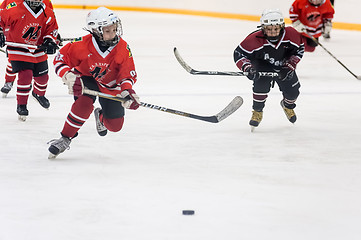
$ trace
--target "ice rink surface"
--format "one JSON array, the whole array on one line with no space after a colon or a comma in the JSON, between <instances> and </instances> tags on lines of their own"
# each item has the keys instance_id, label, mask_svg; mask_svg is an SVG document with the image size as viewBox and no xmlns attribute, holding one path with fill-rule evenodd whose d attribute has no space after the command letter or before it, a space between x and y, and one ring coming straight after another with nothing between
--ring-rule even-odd
<instances>
[{"instance_id":1,"label":"ice rink surface","mask_svg":"<svg viewBox=\"0 0 361 240\"><path fill-rule=\"evenodd\" d=\"M15 88L6 98L0 98L1 126L0 143L0 240L117 240L121 239L142 240L154 239L161 240L241 240L320 240L359 240L361 236L361 112L361 81L357 80L320 47L313 53L306 53L297 70L302 87L295 111L298 117L296 124L289 123L279 104L282 97L277 87L271 90L260 126L252 134L248 124L251 114L252 95L251 82L246 77L201 76L190 75L177 63L172 48L177 47L185 60L194 68L200 70L238 71L233 61L233 50L259 23L253 22L177 15L131 12L116 12L122 20L124 35L132 50L138 74L138 81L134 88L142 101L201 115L213 115L222 109L237 95L244 97L244 105L230 117L217 124L208 123L179 116L143 108L136 111L127 111L123 131L109 134L105 138L97 135L93 114L71 144L71 148L52 161L48 160L47 141L58 137L73 101L51 64L47 96L51 103L50 110L45 110L30 97L28 105L29 116L26 122L17 121ZM321 39L323 45L356 74L361 75L361 32L333 30L330 42ZM60 32L63 37L76 37L84 35L85 17L88 11L56 9ZM1 54L1 77L5 74L6 56ZM194 216L185 216L181 214L184 209L196 210Z\"/></svg>"}]
</instances>

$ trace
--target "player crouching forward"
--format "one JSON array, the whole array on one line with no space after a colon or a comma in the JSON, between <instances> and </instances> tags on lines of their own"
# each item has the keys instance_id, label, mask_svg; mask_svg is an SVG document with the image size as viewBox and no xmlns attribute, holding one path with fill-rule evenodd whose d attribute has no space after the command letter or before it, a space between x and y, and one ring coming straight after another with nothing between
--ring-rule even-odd
<instances>
[{"instance_id":1,"label":"player crouching forward","mask_svg":"<svg viewBox=\"0 0 361 240\"><path fill-rule=\"evenodd\" d=\"M275 81L283 95L283 99L281 105L289 121L293 123L297 120L294 110L296 100L299 95L300 84L297 76L295 72L296 66L303 56L304 50L304 45L300 34L293 27L285 27L284 19L282 13L277 9L264 10L261 19L261 29L254 32L247 36L237 47L234 52L234 60L238 68L248 74L247 77L253 81L253 114L249 123L253 129L258 126L262 119L263 115L263 109L270 90ZM260 76L259 72L277 72L279 77Z\"/></svg>"},{"instance_id":2,"label":"player crouching forward","mask_svg":"<svg viewBox=\"0 0 361 240\"><path fill-rule=\"evenodd\" d=\"M81 93L83 88L115 95L129 100L123 103L103 98L99 98L99 102L102 108L98 108L94 110L96 122L96 128L100 136L105 136L108 130L113 132L117 132L121 130L124 122L124 108L137 109L140 103L139 99L132 87L137 79L135 68L132 55L128 45L122 38L122 29L120 20L111 10L101 7L90 12L86 18L87 30L91 33L85 36L80 40L75 42L69 43L62 48L54 59L55 72L61 77L63 81L68 87L69 93L74 95L75 100L68 115L61 133L61 138L50 141L49 153L49 158L54 158L61 153L68 149L72 139L77 136L79 130L92 113L96 97Z\"/></svg>"}]
</instances>

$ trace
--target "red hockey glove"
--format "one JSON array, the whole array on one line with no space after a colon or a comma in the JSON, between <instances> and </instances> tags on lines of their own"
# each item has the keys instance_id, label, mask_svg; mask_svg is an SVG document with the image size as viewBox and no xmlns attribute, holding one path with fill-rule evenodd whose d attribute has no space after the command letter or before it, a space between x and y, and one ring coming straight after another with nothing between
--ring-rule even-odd
<instances>
[{"instance_id":1,"label":"red hockey glove","mask_svg":"<svg viewBox=\"0 0 361 240\"><path fill-rule=\"evenodd\" d=\"M243 72L247 73L247 75L246 75L249 80L251 80L255 81L259 79L260 78L260 74L259 73L251 64L248 64L243 67L241 68L243 68Z\"/></svg>"},{"instance_id":2,"label":"red hockey glove","mask_svg":"<svg viewBox=\"0 0 361 240\"><path fill-rule=\"evenodd\" d=\"M64 74L62 78L63 82L68 86L68 93L75 96L79 96L82 95L83 85L80 75L74 73L70 71Z\"/></svg>"},{"instance_id":3,"label":"red hockey glove","mask_svg":"<svg viewBox=\"0 0 361 240\"><path fill-rule=\"evenodd\" d=\"M279 73L279 76L278 76L281 81L284 81L289 79L293 77L295 71L295 67L293 67L293 65L289 63L285 63L285 64L282 68Z\"/></svg>"},{"instance_id":4,"label":"red hockey glove","mask_svg":"<svg viewBox=\"0 0 361 240\"><path fill-rule=\"evenodd\" d=\"M80 77L77 77L74 83L73 88L73 95L77 97L81 96L83 94L83 90L84 86L82 81Z\"/></svg>"},{"instance_id":5,"label":"red hockey glove","mask_svg":"<svg viewBox=\"0 0 361 240\"><path fill-rule=\"evenodd\" d=\"M139 108L140 104L139 98L138 96L133 89L128 89L123 91L119 94L119 97L126 99L126 101L122 103L123 107L129 109L135 110Z\"/></svg>"}]
</instances>

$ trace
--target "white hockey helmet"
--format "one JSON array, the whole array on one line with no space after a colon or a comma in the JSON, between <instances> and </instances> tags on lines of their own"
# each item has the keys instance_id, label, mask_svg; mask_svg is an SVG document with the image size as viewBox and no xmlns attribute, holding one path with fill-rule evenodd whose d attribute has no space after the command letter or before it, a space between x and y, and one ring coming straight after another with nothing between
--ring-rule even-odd
<instances>
[{"instance_id":1,"label":"white hockey helmet","mask_svg":"<svg viewBox=\"0 0 361 240\"><path fill-rule=\"evenodd\" d=\"M284 31L285 25L284 18L280 10L278 9L265 9L262 14L260 21L261 23L261 27L264 34L267 39L272 42L277 42L281 37ZM266 28L269 26L278 26L280 27L279 34L276 36L268 36L266 33Z\"/></svg>"},{"instance_id":2,"label":"white hockey helmet","mask_svg":"<svg viewBox=\"0 0 361 240\"><path fill-rule=\"evenodd\" d=\"M114 13L114 12L104 7L100 7L88 13L86 20L87 30L93 34L93 35L102 45L107 46L112 46L116 45L119 41L123 33L120 19ZM115 24L116 25L116 29L117 31L116 35L114 39L105 41L103 38L103 27L114 25Z\"/></svg>"},{"instance_id":3,"label":"white hockey helmet","mask_svg":"<svg viewBox=\"0 0 361 240\"><path fill-rule=\"evenodd\" d=\"M278 9L265 9L262 14L260 21L261 21L261 26L278 25L284 27L285 23L284 22L284 18L280 10Z\"/></svg>"},{"instance_id":4,"label":"white hockey helmet","mask_svg":"<svg viewBox=\"0 0 361 240\"><path fill-rule=\"evenodd\" d=\"M28 6L32 8L36 8L40 6L42 4L42 0L24 0L24 2L26 2Z\"/></svg>"}]
</instances>

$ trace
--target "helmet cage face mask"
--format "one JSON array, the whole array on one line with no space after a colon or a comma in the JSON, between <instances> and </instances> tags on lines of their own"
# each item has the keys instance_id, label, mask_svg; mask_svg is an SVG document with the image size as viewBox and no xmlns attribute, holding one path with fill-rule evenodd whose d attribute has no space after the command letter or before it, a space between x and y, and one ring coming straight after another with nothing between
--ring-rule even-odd
<instances>
[{"instance_id":1,"label":"helmet cage face mask","mask_svg":"<svg viewBox=\"0 0 361 240\"><path fill-rule=\"evenodd\" d=\"M96 39L102 46L115 46L119 41L123 33L121 22L120 20L113 12L106 8L102 7L99 8L89 13L87 17L87 30L92 33L92 34ZM115 25L116 29L116 34L114 38L110 40L104 40L103 33L103 28L105 27L112 26L110 25Z\"/></svg>"},{"instance_id":2,"label":"helmet cage face mask","mask_svg":"<svg viewBox=\"0 0 361 240\"><path fill-rule=\"evenodd\" d=\"M38 1L34 0L24 0L30 8L35 8L39 7L42 3L42 0Z\"/></svg>"},{"instance_id":3,"label":"helmet cage face mask","mask_svg":"<svg viewBox=\"0 0 361 240\"><path fill-rule=\"evenodd\" d=\"M325 0L309 0L310 3L315 6L321 5L324 1Z\"/></svg>"},{"instance_id":4,"label":"helmet cage face mask","mask_svg":"<svg viewBox=\"0 0 361 240\"><path fill-rule=\"evenodd\" d=\"M119 41L122 35L122 27L120 21L120 19L118 22L114 23L116 26L116 34L114 38L110 40L104 40L103 28L106 27L113 25L113 24L105 26L100 26L96 29L92 29L92 33L97 39L101 44L101 45L110 47L111 46L115 46Z\"/></svg>"},{"instance_id":5,"label":"helmet cage face mask","mask_svg":"<svg viewBox=\"0 0 361 240\"><path fill-rule=\"evenodd\" d=\"M270 10L266 10L262 13L261 20L261 27L263 32L266 37L266 39L270 41L271 42L276 42L280 39L283 34L285 25L283 16L279 9L271 9ZM276 36L269 36L265 33L267 32L266 29L267 26L280 26L280 30L278 35Z\"/></svg>"}]
</instances>

